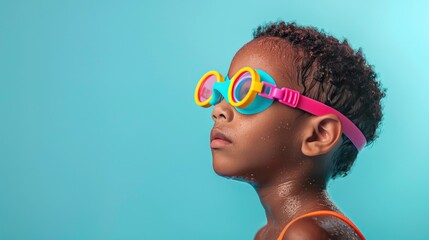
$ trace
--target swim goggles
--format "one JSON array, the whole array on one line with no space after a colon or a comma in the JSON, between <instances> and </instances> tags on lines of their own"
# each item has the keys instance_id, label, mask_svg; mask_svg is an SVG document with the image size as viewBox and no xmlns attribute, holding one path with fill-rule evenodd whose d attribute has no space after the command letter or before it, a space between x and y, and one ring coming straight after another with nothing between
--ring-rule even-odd
<instances>
[{"instance_id":1,"label":"swim goggles","mask_svg":"<svg viewBox=\"0 0 429 240\"><path fill-rule=\"evenodd\" d=\"M289 88L277 88L276 83L269 74L262 70L249 67L244 67L237 72L231 79L225 78L217 71L210 71L203 75L196 87L194 97L196 104L206 108L221 102L223 98L237 110L240 114L255 114L263 111L269 107L277 99L280 103L293 108L298 108L314 115L319 116L327 114L334 114L339 117L343 127L343 132L350 140L359 151L366 145L366 138L356 125L341 113L329 106L300 94L300 92Z\"/></svg>"}]
</instances>

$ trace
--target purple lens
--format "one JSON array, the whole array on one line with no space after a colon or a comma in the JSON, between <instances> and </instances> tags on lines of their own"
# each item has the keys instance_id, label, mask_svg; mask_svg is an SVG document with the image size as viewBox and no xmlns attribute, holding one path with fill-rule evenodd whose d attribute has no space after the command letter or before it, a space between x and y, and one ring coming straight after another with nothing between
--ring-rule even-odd
<instances>
[{"instance_id":1,"label":"purple lens","mask_svg":"<svg viewBox=\"0 0 429 240\"><path fill-rule=\"evenodd\" d=\"M252 82L252 76L249 72L245 72L238 77L234 84L233 94L234 100L235 102L239 102L243 100L247 95L250 89Z\"/></svg>"}]
</instances>

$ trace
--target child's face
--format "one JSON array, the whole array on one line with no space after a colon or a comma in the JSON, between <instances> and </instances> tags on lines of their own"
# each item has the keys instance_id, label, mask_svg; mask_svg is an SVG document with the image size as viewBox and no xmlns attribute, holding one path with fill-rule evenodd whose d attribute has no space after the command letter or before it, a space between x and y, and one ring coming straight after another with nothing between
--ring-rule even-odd
<instances>
[{"instance_id":1,"label":"child's face","mask_svg":"<svg viewBox=\"0 0 429 240\"><path fill-rule=\"evenodd\" d=\"M214 169L219 175L247 180L257 184L265 183L272 180L272 176L286 174L274 174L283 169L288 169L286 175L296 169L301 163L295 161L301 158L301 143L300 128L304 121L309 115L303 111L285 106L276 101L265 111L251 115L245 115L239 113L223 99L222 102L214 106L212 113L212 117L214 121L214 128L217 128L230 139L231 143L218 148L212 148L213 162ZM228 74L230 78L241 68L247 66L265 71L275 79L278 87L288 87L300 90L291 80L293 76L291 63L290 54L281 53L268 50L254 40L239 50L232 60Z\"/></svg>"}]
</instances>

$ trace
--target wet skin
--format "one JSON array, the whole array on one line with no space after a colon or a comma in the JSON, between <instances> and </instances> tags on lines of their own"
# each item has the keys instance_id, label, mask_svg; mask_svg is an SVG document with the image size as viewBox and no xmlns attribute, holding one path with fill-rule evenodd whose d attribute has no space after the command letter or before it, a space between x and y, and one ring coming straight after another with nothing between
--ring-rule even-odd
<instances>
[{"instance_id":1,"label":"wet skin","mask_svg":"<svg viewBox=\"0 0 429 240\"><path fill-rule=\"evenodd\" d=\"M277 239L284 226L293 219L303 214L317 210L330 210L340 212L331 201L326 191L326 185L329 180L332 154L340 146L342 129L337 117L331 114L323 116L313 116L301 110L288 107L276 101L266 110L258 114L246 115L238 113L233 107L223 99L219 104L215 105L212 112L212 117L214 121L214 129L220 130L231 142L218 147L212 147L213 167L216 173L222 176L250 183L255 189L266 212L267 222L256 234L255 239ZM294 59L298 53L283 39L269 37L262 39L256 39L243 46L236 54L231 62L228 74L230 78L240 69L246 66L264 70L274 78L278 87L287 87L302 91L302 87L297 79L299 75ZM346 224L337 218L328 216L322 216L315 218L308 218L298 221L291 226L283 239L358 239L356 233Z\"/></svg>"}]
</instances>

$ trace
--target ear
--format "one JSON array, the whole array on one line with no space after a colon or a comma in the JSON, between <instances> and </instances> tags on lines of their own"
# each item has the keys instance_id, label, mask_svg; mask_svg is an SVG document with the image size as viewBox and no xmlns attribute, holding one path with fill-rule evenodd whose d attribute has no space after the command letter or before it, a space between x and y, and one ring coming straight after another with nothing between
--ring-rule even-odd
<instances>
[{"instance_id":1,"label":"ear","mask_svg":"<svg viewBox=\"0 0 429 240\"><path fill-rule=\"evenodd\" d=\"M301 150L302 150L302 153L308 156L315 156L324 154L328 152L335 147L338 142L341 138L342 132L342 126L341 122L337 116L333 114L328 114L321 116L312 116L309 120L308 124L304 127L304 133Z\"/></svg>"}]
</instances>

